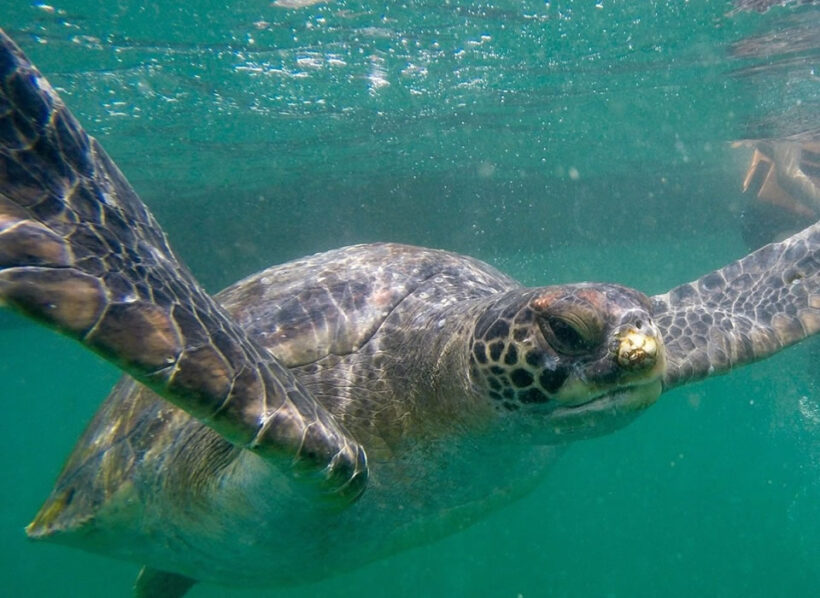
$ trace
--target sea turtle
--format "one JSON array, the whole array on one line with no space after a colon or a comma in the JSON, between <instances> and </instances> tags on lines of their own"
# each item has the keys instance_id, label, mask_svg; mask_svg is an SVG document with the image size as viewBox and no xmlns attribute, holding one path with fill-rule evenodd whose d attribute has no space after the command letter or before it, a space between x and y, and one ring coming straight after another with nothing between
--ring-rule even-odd
<instances>
[{"instance_id":1,"label":"sea turtle","mask_svg":"<svg viewBox=\"0 0 820 598\"><path fill-rule=\"evenodd\" d=\"M610 432L630 422L663 391L769 355L820 330L820 224L655 298L619 285L590 283L528 288L476 259L443 251L392 244L358 245L301 259L252 275L211 298L173 254L161 229L97 142L86 135L42 76L5 35L0 46L0 301L72 337L128 372L102 406L74 450L49 497L26 531L33 538L59 542L145 564L136 584L136 596L181 597L195 580L242 586L300 583L346 570L389 553L453 532L530 489L568 442Z\"/></svg>"}]
</instances>

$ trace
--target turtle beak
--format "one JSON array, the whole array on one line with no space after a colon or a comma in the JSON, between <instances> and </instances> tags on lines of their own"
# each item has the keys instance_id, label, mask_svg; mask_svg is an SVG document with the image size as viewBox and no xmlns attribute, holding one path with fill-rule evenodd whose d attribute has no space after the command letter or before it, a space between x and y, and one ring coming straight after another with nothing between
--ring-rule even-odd
<instances>
[{"instance_id":1,"label":"turtle beak","mask_svg":"<svg viewBox=\"0 0 820 598\"><path fill-rule=\"evenodd\" d=\"M619 365L624 369L635 372L649 369L656 364L660 348L658 340L654 337L643 333L631 327L617 337L617 347L616 358Z\"/></svg>"},{"instance_id":2,"label":"turtle beak","mask_svg":"<svg viewBox=\"0 0 820 598\"><path fill-rule=\"evenodd\" d=\"M614 335L612 347L615 359L619 367L631 377L652 378L662 374L665 366L665 350L661 335L653 323L642 323L640 328L633 324L623 325Z\"/></svg>"}]
</instances>

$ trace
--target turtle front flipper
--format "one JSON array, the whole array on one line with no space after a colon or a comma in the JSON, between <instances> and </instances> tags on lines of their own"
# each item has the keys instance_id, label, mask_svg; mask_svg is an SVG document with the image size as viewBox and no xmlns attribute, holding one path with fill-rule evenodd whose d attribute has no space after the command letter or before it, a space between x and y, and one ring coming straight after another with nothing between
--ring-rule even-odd
<instances>
[{"instance_id":1,"label":"turtle front flipper","mask_svg":"<svg viewBox=\"0 0 820 598\"><path fill-rule=\"evenodd\" d=\"M666 348L668 365L663 381L665 389L727 371L734 367L762 359L785 347L820 331L820 221L782 242L768 245L739 260L689 283L652 298L653 317L661 330Z\"/></svg>"},{"instance_id":2,"label":"turtle front flipper","mask_svg":"<svg viewBox=\"0 0 820 598\"><path fill-rule=\"evenodd\" d=\"M367 475L364 451L278 361L252 339L197 283L171 250L160 227L97 141L87 135L40 73L29 62L18 47L0 30L0 304L4 303L76 339L114 363L239 446L253 450L296 477L317 480L322 492L350 501L362 492Z\"/></svg>"}]
</instances>

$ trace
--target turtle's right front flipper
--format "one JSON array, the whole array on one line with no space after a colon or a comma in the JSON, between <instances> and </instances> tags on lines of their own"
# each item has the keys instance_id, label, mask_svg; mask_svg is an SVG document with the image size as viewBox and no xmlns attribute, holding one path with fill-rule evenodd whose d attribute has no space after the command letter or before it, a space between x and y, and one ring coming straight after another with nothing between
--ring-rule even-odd
<instances>
[{"instance_id":1,"label":"turtle's right front flipper","mask_svg":"<svg viewBox=\"0 0 820 598\"><path fill-rule=\"evenodd\" d=\"M47 82L0 29L0 301L76 339L114 363L239 446L251 449L294 475L314 471L321 489L345 502L358 496L364 488L366 465L364 451L284 367L248 336L202 288L174 255L157 223L99 144L82 129Z\"/></svg>"}]
</instances>

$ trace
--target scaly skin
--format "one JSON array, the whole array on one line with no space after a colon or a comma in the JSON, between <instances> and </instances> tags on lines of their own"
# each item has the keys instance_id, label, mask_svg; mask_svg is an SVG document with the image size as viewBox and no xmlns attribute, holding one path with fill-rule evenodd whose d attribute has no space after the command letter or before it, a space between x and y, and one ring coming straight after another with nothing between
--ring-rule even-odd
<instances>
[{"instance_id":1,"label":"scaly skin","mask_svg":"<svg viewBox=\"0 0 820 598\"><path fill-rule=\"evenodd\" d=\"M662 329L669 362L663 380L666 389L727 371L731 369L766 357L820 331L820 222L781 242L768 245L743 258L707 275L652 298L652 312L658 326Z\"/></svg>"},{"instance_id":2,"label":"scaly skin","mask_svg":"<svg viewBox=\"0 0 820 598\"><path fill-rule=\"evenodd\" d=\"M321 491L345 503L355 499L365 488L366 470L365 452L297 382L291 373L247 335L199 285L172 252L159 225L97 142L86 134L44 78L0 30L0 279L0 301L78 340L211 427L238 446L253 450L283 469L314 473Z\"/></svg>"}]
</instances>

